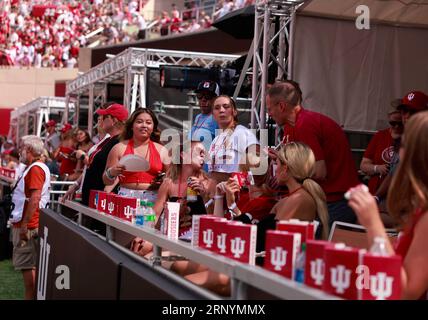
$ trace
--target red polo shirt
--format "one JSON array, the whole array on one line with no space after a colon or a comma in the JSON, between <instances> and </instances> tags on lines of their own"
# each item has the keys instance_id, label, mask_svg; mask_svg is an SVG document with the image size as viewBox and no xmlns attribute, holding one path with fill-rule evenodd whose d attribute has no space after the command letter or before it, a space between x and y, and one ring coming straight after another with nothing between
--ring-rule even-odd
<instances>
[{"instance_id":1,"label":"red polo shirt","mask_svg":"<svg viewBox=\"0 0 428 320\"><path fill-rule=\"evenodd\" d=\"M313 112L302 108L296 117L296 122L294 127L288 124L284 125L284 134L283 141L284 143L293 141L305 143L311 148L315 155L316 161L323 160L326 162L327 174L326 179L318 182L326 194L328 202L338 201L344 198L344 193L350 188L360 183L359 182L357 172L348 141L343 130L335 121L328 117L319 113Z\"/></svg>"}]
</instances>

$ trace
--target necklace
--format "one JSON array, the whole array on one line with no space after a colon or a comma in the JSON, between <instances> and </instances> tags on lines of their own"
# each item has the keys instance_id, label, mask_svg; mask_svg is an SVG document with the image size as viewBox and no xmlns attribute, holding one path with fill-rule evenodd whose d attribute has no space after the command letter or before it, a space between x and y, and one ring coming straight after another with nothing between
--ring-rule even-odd
<instances>
[{"instance_id":1,"label":"necklace","mask_svg":"<svg viewBox=\"0 0 428 320\"><path fill-rule=\"evenodd\" d=\"M228 145L229 143L230 142L225 140L229 140L234 131L234 129L228 128L221 134L224 135L223 140L222 139L221 143L214 143L212 153L212 163L215 164L215 160L216 156L222 147L225 151L228 147L226 144L226 141ZM220 136L217 137L220 138Z\"/></svg>"},{"instance_id":2,"label":"necklace","mask_svg":"<svg viewBox=\"0 0 428 320\"><path fill-rule=\"evenodd\" d=\"M290 197L290 196L298 191L304 187L302 186L299 187L293 191L288 194L289 195L286 195L287 198Z\"/></svg>"},{"instance_id":3,"label":"necklace","mask_svg":"<svg viewBox=\"0 0 428 320\"><path fill-rule=\"evenodd\" d=\"M181 188L183 184L183 176L182 178L183 174L181 172L180 175L178 178L178 192L177 196L179 199L183 199L185 197L181 195L182 190ZM186 181L186 186L187 184L187 179Z\"/></svg>"},{"instance_id":4,"label":"necklace","mask_svg":"<svg viewBox=\"0 0 428 320\"><path fill-rule=\"evenodd\" d=\"M150 139L149 142L144 145L147 145L146 153L144 157L147 160L149 154L150 146ZM131 147L134 155L135 153L135 145L133 139L132 139L127 143L131 143Z\"/></svg>"}]
</instances>

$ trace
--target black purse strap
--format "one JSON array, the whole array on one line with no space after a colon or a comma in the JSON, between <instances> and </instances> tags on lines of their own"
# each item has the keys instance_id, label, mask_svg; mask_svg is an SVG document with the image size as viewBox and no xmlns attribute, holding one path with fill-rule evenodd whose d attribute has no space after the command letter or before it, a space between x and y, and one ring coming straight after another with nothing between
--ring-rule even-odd
<instances>
[{"instance_id":1,"label":"black purse strap","mask_svg":"<svg viewBox=\"0 0 428 320\"><path fill-rule=\"evenodd\" d=\"M12 197L12 195L14 191L17 187L19 183L23 177L26 170L24 170L24 171L18 179L15 184L11 190L10 194Z\"/></svg>"}]
</instances>

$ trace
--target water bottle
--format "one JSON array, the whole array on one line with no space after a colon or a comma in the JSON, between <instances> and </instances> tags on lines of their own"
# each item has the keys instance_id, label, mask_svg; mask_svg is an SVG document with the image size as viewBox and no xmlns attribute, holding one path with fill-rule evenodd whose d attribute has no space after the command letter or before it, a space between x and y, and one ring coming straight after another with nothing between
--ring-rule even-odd
<instances>
[{"instance_id":1,"label":"water bottle","mask_svg":"<svg viewBox=\"0 0 428 320\"><path fill-rule=\"evenodd\" d=\"M306 250L306 245L304 242L301 247L301 251L298 253L296 261L295 272L295 281L299 283L304 283L305 262Z\"/></svg>"},{"instance_id":2,"label":"water bottle","mask_svg":"<svg viewBox=\"0 0 428 320\"><path fill-rule=\"evenodd\" d=\"M146 202L143 200L141 200L139 205L136 210L135 225L139 226L143 226L144 224L144 217L146 209Z\"/></svg>"},{"instance_id":3,"label":"water bottle","mask_svg":"<svg viewBox=\"0 0 428 320\"><path fill-rule=\"evenodd\" d=\"M389 255L386 248L386 239L382 237L375 237L373 243L373 244L370 249L370 253L375 255L382 256L387 256Z\"/></svg>"},{"instance_id":4,"label":"water bottle","mask_svg":"<svg viewBox=\"0 0 428 320\"><path fill-rule=\"evenodd\" d=\"M153 206L154 206L153 202L148 202L147 204L147 208L145 212L144 221L144 225L150 228L154 228L156 217L155 210L154 212Z\"/></svg>"}]
</instances>

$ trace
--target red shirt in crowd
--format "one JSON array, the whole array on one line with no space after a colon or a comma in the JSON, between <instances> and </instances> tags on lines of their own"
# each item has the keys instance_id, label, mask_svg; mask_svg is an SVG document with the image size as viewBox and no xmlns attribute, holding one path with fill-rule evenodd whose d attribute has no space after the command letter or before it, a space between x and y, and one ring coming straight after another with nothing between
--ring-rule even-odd
<instances>
[{"instance_id":1,"label":"red shirt in crowd","mask_svg":"<svg viewBox=\"0 0 428 320\"><path fill-rule=\"evenodd\" d=\"M239 194L239 198L236 202L237 206L242 214L249 213L253 219L260 221L271 213L272 209L277 202L277 198L273 196L268 196L264 195L257 197L253 199L250 198L250 194L248 190L241 190ZM228 210L225 214L225 218L229 220L233 218ZM224 201L224 205L226 205L226 201Z\"/></svg>"},{"instance_id":2,"label":"red shirt in crowd","mask_svg":"<svg viewBox=\"0 0 428 320\"><path fill-rule=\"evenodd\" d=\"M45 173L41 167L37 166L33 166L26 175L24 179L25 185L25 194L26 198L30 198L32 190L42 190L46 178ZM33 229L38 228L39 222L39 208L37 207L27 225L27 229ZM23 212L22 220L24 220L25 214L28 204L28 202L25 202ZM22 223L20 222L14 224L14 228L20 228Z\"/></svg>"},{"instance_id":3,"label":"red shirt in crowd","mask_svg":"<svg viewBox=\"0 0 428 320\"><path fill-rule=\"evenodd\" d=\"M315 155L316 161L325 160L327 172L326 179L318 182L326 194L327 202L333 202L338 201L344 198L344 194L349 188L353 187L359 183L355 164L348 141L341 127L335 121L328 117L319 113L313 112L302 108L296 117L296 122L294 127L288 124L284 126L283 143L295 141L305 143L311 148Z\"/></svg>"},{"instance_id":4,"label":"red shirt in crowd","mask_svg":"<svg viewBox=\"0 0 428 320\"><path fill-rule=\"evenodd\" d=\"M369 144L364 154L364 158L370 159L374 165L379 165L390 164L392 159L394 155L394 141L391 135L391 130L390 128L383 130L379 131L374 135ZM374 175L370 179L368 183L369 191L373 194L375 194L378 188L384 179L385 176Z\"/></svg>"},{"instance_id":5,"label":"red shirt in crowd","mask_svg":"<svg viewBox=\"0 0 428 320\"><path fill-rule=\"evenodd\" d=\"M239 209L242 213L250 213L252 216L252 218L260 221L265 217L270 214L273 207L277 202L276 197L268 196L261 196L250 200L249 192L241 192L239 198L237 205Z\"/></svg>"},{"instance_id":6,"label":"red shirt in crowd","mask_svg":"<svg viewBox=\"0 0 428 320\"><path fill-rule=\"evenodd\" d=\"M60 149L60 154L57 159L61 161L60 170L59 168L60 174L60 175L69 174L69 175L73 174L76 167L77 162L75 160L71 159L70 158L71 154L75 151L75 149L61 146Z\"/></svg>"}]
</instances>

